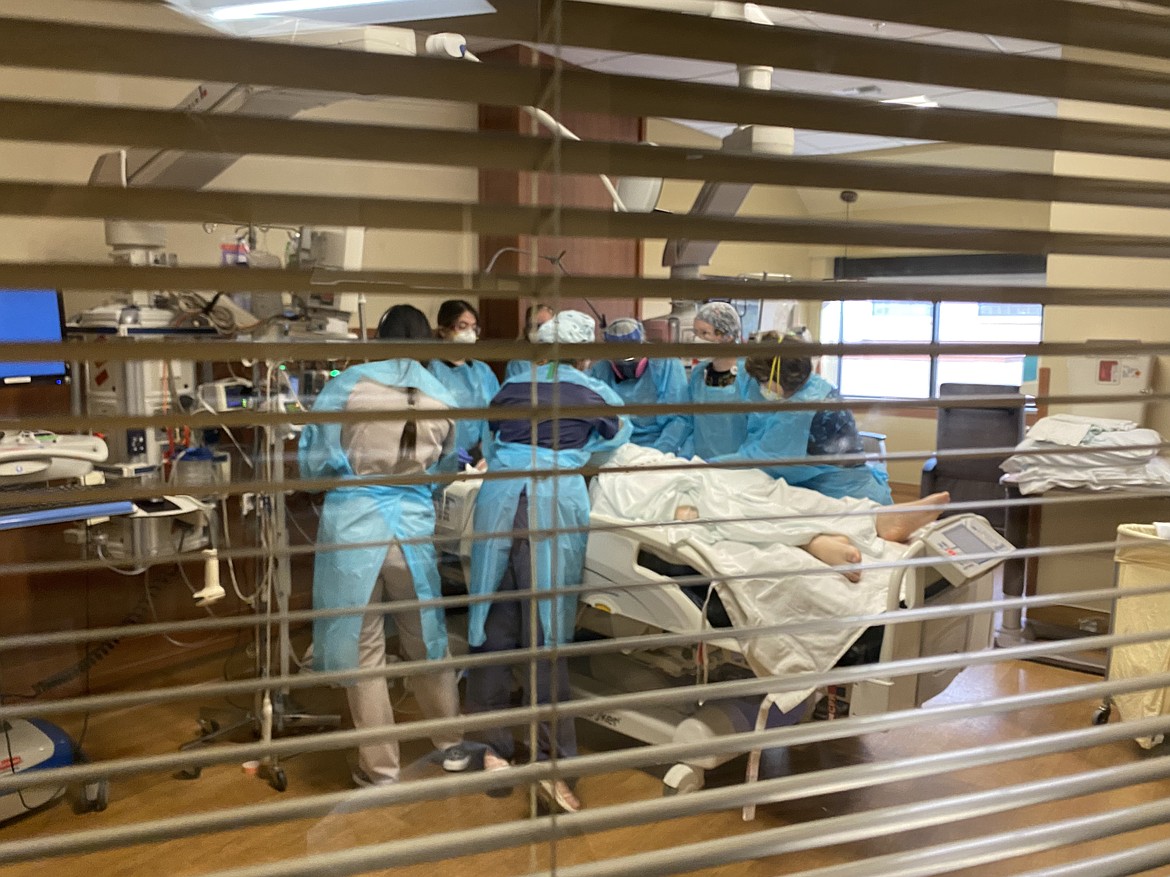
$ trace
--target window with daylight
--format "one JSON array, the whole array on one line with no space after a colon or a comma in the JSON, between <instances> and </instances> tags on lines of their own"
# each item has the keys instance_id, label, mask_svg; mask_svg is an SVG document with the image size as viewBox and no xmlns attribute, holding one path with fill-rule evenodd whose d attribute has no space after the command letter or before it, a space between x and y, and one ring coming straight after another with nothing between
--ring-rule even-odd
<instances>
[{"instance_id":1,"label":"window with daylight","mask_svg":"<svg viewBox=\"0 0 1170 877\"><path fill-rule=\"evenodd\" d=\"M847 396L926 398L937 395L941 383L976 383L1018 386L1030 379L1028 357L1021 355L990 355L979 352L983 345L995 343L1038 343L1042 336L1043 309L1041 304L979 302L974 291L971 301L860 300L823 302L819 334L822 343L919 345L933 342L971 346L971 353L950 353L934 356L910 354L900 355L824 357L821 372ZM1041 286L1045 285L1044 259L979 254L975 256L925 257L853 260L837 260L836 279L851 279L921 285L942 284L978 287Z\"/></svg>"}]
</instances>

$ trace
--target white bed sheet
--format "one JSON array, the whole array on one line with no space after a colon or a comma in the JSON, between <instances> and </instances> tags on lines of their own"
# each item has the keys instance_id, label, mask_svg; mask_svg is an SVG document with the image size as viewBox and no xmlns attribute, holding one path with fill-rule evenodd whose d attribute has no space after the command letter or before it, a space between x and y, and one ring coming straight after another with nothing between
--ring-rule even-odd
<instances>
[{"instance_id":1,"label":"white bed sheet","mask_svg":"<svg viewBox=\"0 0 1170 877\"><path fill-rule=\"evenodd\" d=\"M1097 491L1124 489L1170 489L1170 461L1156 455L1163 438L1156 430L1142 428L1127 428L1126 421L1106 430L1098 421L1091 427L1085 427L1085 434L1076 442L1071 435L1065 440L1057 440L1063 433L1049 429L1045 426L1059 419L1060 415L1040 420L1001 467L1005 473L1004 481L1016 485L1023 495L1033 495L1057 488L1082 489ZM1036 454L1029 451L1062 449L1076 449L1076 453L1056 454ZM1062 428L1069 424L1056 424Z\"/></svg>"},{"instance_id":2,"label":"white bed sheet","mask_svg":"<svg viewBox=\"0 0 1170 877\"><path fill-rule=\"evenodd\" d=\"M860 583L851 582L799 547L820 533L845 535L861 550L863 563L895 560L905 554L906 546L879 539L874 528L873 501L852 499L837 500L775 480L759 470L715 470L697 465L683 472L602 472L592 487L593 511L606 517L632 523L658 523L670 545L687 547L702 558L735 628L742 630L785 622L795 623L879 613L887 610L895 568L863 570ZM862 625L854 628L738 637L744 657L759 676L829 671L866 628ZM609 465L624 467L675 465L689 462L649 449L629 445L616 452ZM807 699L811 689L777 693L771 698L782 711L792 709ZM682 504L698 508L702 522L675 522L675 510Z\"/></svg>"}]
</instances>

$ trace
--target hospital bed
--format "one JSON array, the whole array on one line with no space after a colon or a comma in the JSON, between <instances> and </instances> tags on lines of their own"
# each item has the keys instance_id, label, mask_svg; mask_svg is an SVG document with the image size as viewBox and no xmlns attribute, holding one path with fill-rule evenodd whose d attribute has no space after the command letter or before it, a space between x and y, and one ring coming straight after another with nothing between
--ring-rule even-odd
<instances>
[{"instance_id":1,"label":"hospital bed","mask_svg":"<svg viewBox=\"0 0 1170 877\"><path fill-rule=\"evenodd\" d=\"M637 525L593 513L583 581L593 589L582 595L577 639L711 631L699 603L683 589L694 580L718 580L719 570L710 569L702 554L686 545L671 544L666 526ZM829 714L863 716L917 707L942 692L959 672L959 668L895 677L881 676L881 662L975 651L990 647L993 612L983 613L886 625L868 632L858 641L870 647L850 650L855 663L875 663L874 677L825 694ZM994 589L994 572L1014 550L981 516L962 515L944 519L920 530L900 554L900 560L934 559L934 563L903 566L890 577L885 610L991 601ZM574 698L600 698L642 690L658 690L694 684L701 669L711 682L754 676L731 627L723 635L687 646L596 655L571 662L570 677ZM761 701L725 700L640 709L602 709L584 719L638 741L650 744L690 743L754 729ZM439 498L436 531L438 546L455 566L467 569L471 540L471 522L478 481L454 482ZM734 753L695 758L669 767L664 779L665 794L685 793L703 787L705 773L737 757Z\"/></svg>"},{"instance_id":2,"label":"hospital bed","mask_svg":"<svg viewBox=\"0 0 1170 877\"><path fill-rule=\"evenodd\" d=\"M659 561L693 570L702 579L718 578L718 571L705 568L703 556L685 546L671 546L663 527L622 528L624 522L593 516L583 582L596 588L583 596L578 628L613 637L711 629L704 623L703 610L673 578L645 565ZM991 601L995 571L1012 549L981 517L965 515L942 520L919 532L901 555L902 559L938 558L935 564L903 567L891 578L886 610ZM726 734L753 730L758 704L726 701L648 710L608 710L586 718L645 743L691 743ZM571 675L576 696L601 697L640 688L647 690L694 682L698 647L597 657ZM882 662L979 650L991 645L992 612L882 626L879 644L860 658ZM913 708L943 692L960 670L956 668L909 676L883 677L876 666L874 677L828 695L837 714L863 716ZM747 678L752 674L731 628L727 636L707 641L708 679ZM689 791L703 786L703 772L735 758L735 753L704 757L671 767L664 781L668 794ZM969 560L970 555L996 555L984 560ZM872 644L878 637L862 637Z\"/></svg>"}]
</instances>

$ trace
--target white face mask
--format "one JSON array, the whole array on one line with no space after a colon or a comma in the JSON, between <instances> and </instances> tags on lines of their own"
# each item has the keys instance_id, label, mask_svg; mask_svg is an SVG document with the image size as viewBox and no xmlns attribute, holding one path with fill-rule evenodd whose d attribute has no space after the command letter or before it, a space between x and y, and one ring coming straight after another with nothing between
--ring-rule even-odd
<instances>
[{"instance_id":1,"label":"white face mask","mask_svg":"<svg viewBox=\"0 0 1170 877\"><path fill-rule=\"evenodd\" d=\"M782 394L775 391L769 386L765 384L760 384L760 390L762 395L766 400L776 402L783 401L785 397Z\"/></svg>"},{"instance_id":2,"label":"white face mask","mask_svg":"<svg viewBox=\"0 0 1170 877\"><path fill-rule=\"evenodd\" d=\"M529 342L534 343L538 343L539 339L539 330L534 328L527 331L527 338Z\"/></svg>"},{"instance_id":3,"label":"white face mask","mask_svg":"<svg viewBox=\"0 0 1170 877\"><path fill-rule=\"evenodd\" d=\"M708 344L717 343L696 335L693 339L694 343Z\"/></svg>"},{"instance_id":4,"label":"white face mask","mask_svg":"<svg viewBox=\"0 0 1170 877\"><path fill-rule=\"evenodd\" d=\"M450 340L457 343L476 343L478 336L475 330L467 329L455 332L451 335Z\"/></svg>"}]
</instances>

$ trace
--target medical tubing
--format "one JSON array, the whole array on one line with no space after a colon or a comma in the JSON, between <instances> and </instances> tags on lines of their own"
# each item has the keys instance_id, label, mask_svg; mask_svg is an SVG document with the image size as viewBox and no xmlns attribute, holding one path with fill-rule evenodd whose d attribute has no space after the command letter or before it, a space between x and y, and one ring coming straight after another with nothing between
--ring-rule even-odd
<instances>
[{"instance_id":1,"label":"medical tubing","mask_svg":"<svg viewBox=\"0 0 1170 877\"><path fill-rule=\"evenodd\" d=\"M690 796L592 808L577 815L579 830L596 831L753 804L768 804L823 795L1062 752L1128 739L1130 729L1108 724L1090 729L1090 740L1081 729L1002 743L883 762L850 765L818 771L816 775L793 775L761 780L756 784L702 790ZM140 822L136 824L0 843L0 865L43 857L79 854L158 840L329 815L339 805L351 812L444 798L456 794L486 790L489 778L499 782L503 777L441 777L431 783L320 794L308 798L204 812ZM1137 731L1154 730L1162 725L1156 720L1146 720Z\"/></svg>"},{"instance_id":2,"label":"medical tubing","mask_svg":"<svg viewBox=\"0 0 1170 877\"><path fill-rule=\"evenodd\" d=\"M885 730L1108 696L1170 683L1170 673L1135 679L1093 683L996 699L970 705L951 705L786 727L685 744L677 743L647 746L635 750L574 758L568 772L577 775L627 767L637 767L723 752L742 753L754 746L793 745L854 736ZM273 754L285 756L317 750L331 751L376 742L427 737L457 729L469 731L548 719L554 711L549 706L527 706L451 719L422 720L401 725L300 736L263 743L241 744L228 750L206 750L108 761L98 765L82 765L37 772L36 776L0 777L0 793L41 783L85 781L118 776L207 766ZM676 691L655 691L651 697L624 695L585 704L578 702L561 708L560 713L573 716L595 712L599 707L616 708L668 704L682 700ZM743 685L733 686L713 684L729 697L763 694ZM1155 729L1165 728L1170 718L1160 716L1151 720ZM1143 728L1137 723L1123 727L1128 731Z\"/></svg>"}]
</instances>

